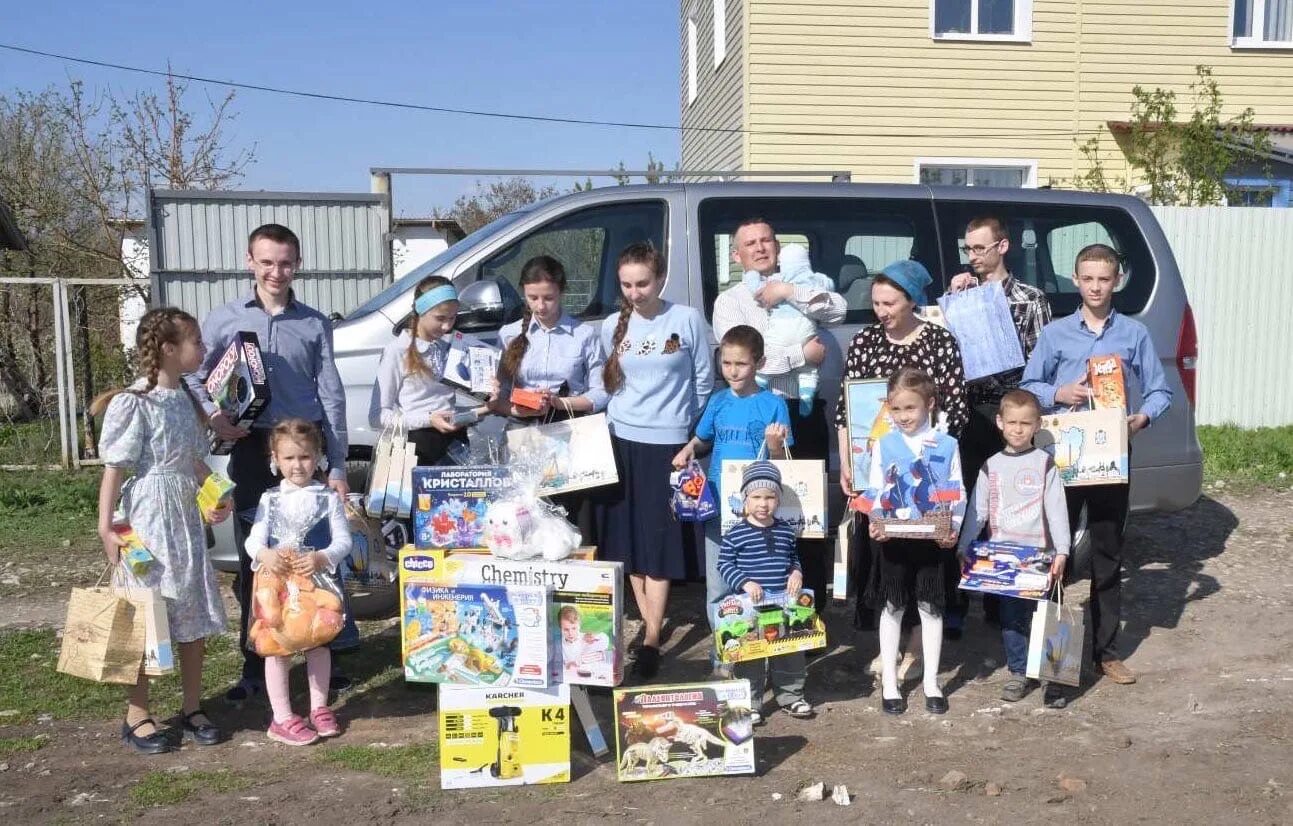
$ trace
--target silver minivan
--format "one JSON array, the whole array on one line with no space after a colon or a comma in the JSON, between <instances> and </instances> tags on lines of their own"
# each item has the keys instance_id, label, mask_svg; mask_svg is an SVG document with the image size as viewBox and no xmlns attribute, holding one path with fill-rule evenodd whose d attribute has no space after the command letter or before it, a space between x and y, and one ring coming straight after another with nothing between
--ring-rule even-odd
<instances>
[{"instance_id":1,"label":"silver minivan","mask_svg":"<svg viewBox=\"0 0 1293 826\"><path fill-rule=\"evenodd\" d=\"M335 357L347 394L348 423L354 484L362 484L363 464L377 436L369 425L368 412L379 353L408 317L414 285L432 273L453 279L463 296L458 328L488 337L521 312L518 278L525 260L544 253L562 260L569 278L565 307L573 316L593 322L616 312L619 293L614 265L618 252L630 242L649 241L664 251L669 266L664 298L703 309L708 319L718 293L740 282L740 274L729 262L730 234L740 221L756 215L769 221L782 241L807 245L814 270L830 275L849 305L845 322L830 330L821 386L831 411L838 393L843 351L858 327L875 321L870 305L870 277L892 261L913 258L927 266L938 288L966 267L958 246L968 219L986 213L1005 220L1011 243L1006 262L1014 276L1046 291L1056 317L1074 312L1081 302L1071 278L1076 252L1089 243L1104 242L1121 251L1127 278L1113 300L1117 309L1146 323L1174 393L1174 404L1161 420L1136 438L1132 466L1132 509L1138 511L1183 509L1199 498L1202 482L1202 453L1196 437L1193 406L1198 341L1183 282L1168 242L1147 205L1135 197L1041 189L1005 189L838 183L676 183L595 189L550 199L504 216L463 239L351 312L335 326ZM219 533L212 553L220 568L236 569L231 530ZM837 457L831 456L831 474L837 473Z\"/></svg>"}]
</instances>

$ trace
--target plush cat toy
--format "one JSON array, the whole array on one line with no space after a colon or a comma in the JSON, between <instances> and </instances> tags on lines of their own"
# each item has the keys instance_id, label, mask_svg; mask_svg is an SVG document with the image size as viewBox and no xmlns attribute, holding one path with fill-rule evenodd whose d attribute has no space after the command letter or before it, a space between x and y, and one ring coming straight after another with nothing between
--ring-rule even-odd
<instances>
[{"instance_id":1,"label":"plush cat toy","mask_svg":"<svg viewBox=\"0 0 1293 826\"><path fill-rule=\"evenodd\" d=\"M527 551L527 540L531 530L531 519L529 510L519 502L505 500L491 503L486 510L485 517L484 539L491 552L497 557L509 559L522 559L531 556Z\"/></svg>"}]
</instances>

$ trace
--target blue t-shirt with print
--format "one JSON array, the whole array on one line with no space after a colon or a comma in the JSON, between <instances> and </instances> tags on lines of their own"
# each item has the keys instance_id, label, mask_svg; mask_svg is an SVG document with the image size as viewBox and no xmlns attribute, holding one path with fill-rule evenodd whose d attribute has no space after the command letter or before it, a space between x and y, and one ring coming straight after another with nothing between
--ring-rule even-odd
<instances>
[{"instance_id":1,"label":"blue t-shirt with print","mask_svg":"<svg viewBox=\"0 0 1293 826\"><path fill-rule=\"evenodd\" d=\"M764 432L769 424L776 423L787 427L786 445L793 445L793 438L789 431L790 421L786 401L769 390L761 390L744 397L736 395L730 388L724 388L711 396L695 431L696 437L713 445L708 474L716 499L718 495L718 480L724 460L752 460L757 458L764 439Z\"/></svg>"}]
</instances>

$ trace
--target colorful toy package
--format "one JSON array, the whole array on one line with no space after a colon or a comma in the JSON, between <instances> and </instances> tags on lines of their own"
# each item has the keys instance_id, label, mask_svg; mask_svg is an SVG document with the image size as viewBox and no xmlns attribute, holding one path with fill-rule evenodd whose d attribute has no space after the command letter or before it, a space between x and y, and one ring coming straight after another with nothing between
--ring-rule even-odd
<instances>
[{"instance_id":1,"label":"colorful toy package","mask_svg":"<svg viewBox=\"0 0 1293 826\"><path fill-rule=\"evenodd\" d=\"M406 681L456 684L542 688L549 684L549 589L543 586L476 584L459 583L447 570L444 551L425 552L406 548L400 553L399 566L402 650Z\"/></svg>"},{"instance_id":2,"label":"colorful toy package","mask_svg":"<svg viewBox=\"0 0 1293 826\"><path fill-rule=\"evenodd\" d=\"M1034 445L1051 453L1063 484L1067 487L1110 484L1126 484L1129 480L1128 449L1128 430L1125 415L1122 410L1099 409L1046 415L1042 416L1042 428L1034 438Z\"/></svg>"},{"instance_id":3,"label":"colorful toy package","mask_svg":"<svg viewBox=\"0 0 1293 826\"><path fill-rule=\"evenodd\" d=\"M506 468L492 465L415 467L412 472L414 499L413 521L416 547L423 550L484 548L485 511L509 484L509 473Z\"/></svg>"},{"instance_id":4,"label":"colorful toy package","mask_svg":"<svg viewBox=\"0 0 1293 826\"><path fill-rule=\"evenodd\" d=\"M449 346L442 378L443 382L484 399L491 391L498 361L502 352L481 339L455 330L449 336Z\"/></svg>"},{"instance_id":5,"label":"colorful toy package","mask_svg":"<svg viewBox=\"0 0 1293 826\"><path fill-rule=\"evenodd\" d=\"M966 557L959 586L963 590L997 594L1033 600L1046 599L1049 582L1049 570L1055 554L1044 549L1010 542L981 541L972 544Z\"/></svg>"},{"instance_id":6,"label":"colorful toy package","mask_svg":"<svg viewBox=\"0 0 1293 826\"><path fill-rule=\"evenodd\" d=\"M443 685L438 692L441 788L448 789L525 785L570 782L570 688L560 683L547 689L489 688Z\"/></svg>"},{"instance_id":7,"label":"colorful toy package","mask_svg":"<svg viewBox=\"0 0 1293 826\"><path fill-rule=\"evenodd\" d=\"M113 532L122 538L126 544L121 551L121 563L136 577L143 576L150 570L155 561L154 557L128 523L117 523L112 526Z\"/></svg>"},{"instance_id":8,"label":"colorful toy package","mask_svg":"<svg viewBox=\"0 0 1293 826\"><path fill-rule=\"evenodd\" d=\"M719 682L617 689L613 693L616 734L616 764L618 781L631 781L703 776L754 774L755 766L750 684L745 679Z\"/></svg>"},{"instance_id":9,"label":"colorful toy package","mask_svg":"<svg viewBox=\"0 0 1293 826\"><path fill-rule=\"evenodd\" d=\"M747 593L731 594L712 606L715 646L723 663L735 663L824 647L826 643L825 624L814 608L814 592L810 589L804 589L795 594L784 591L765 591L762 600L757 605Z\"/></svg>"},{"instance_id":10,"label":"colorful toy package","mask_svg":"<svg viewBox=\"0 0 1293 826\"><path fill-rule=\"evenodd\" d=\"M1127 408L1126 388L1121 359L1117 355L1094 356L1088 360L1089 382L1092 392L1091 403L1092 409L1112 409L1125 412Z\"/></svg>"},{"instance_id":11,"label":"colorful toy package","mask_svg":"<svg viewBox=\"0 0 1293 826\"><path fill-rule=\"evenodd\" d=\"M672 472L670 476L671 496L671 508L677 519L684 522L704 522L718 515L713 489L707 482L707 478L698 461L692 460L683 469Z\"/></svg>"},{"instance_id":12,"label":"colorful toy package","mask_svg":"<svg viewBox=\"0 0 1293 826\"><path fill-rule=\"evenodd\" d=\"M253 332L240 331L235 333L224 353L208 375L205 386L213 402L220 408L229 424L240 427L249 427L269 403L270 391L257 337ZM211 454L225 455L231 452L235 442L213 436Z\"/></svg>"},{"instance_id":13,"label":"colorful toy package","mask_svg":"<svg viewBox=\"0 0 1293 826\"><path fill-rule=\"evenodd\" d=\"M196 499L204 522L208 521L208 513L218 507L222 502L231 497L235 484L224 474L212 471L206 478L198 491Z\"/></svg>"},{"instance_id":14,"label":"colorful toy package","mask_svg":"<svg viewBox=\"0 0 1293 826\"><path fill-rule=\"evenodd\" d=\"M458 583L505 585L537 585L551 588L549 621L551 629L550 677L555 682L612 687L621 683L624 657L623 634L623 569L621 563L573 560L547 561L540 559L508 560L471 553L446 554L445 576Z\"/></svg>"}]
</instances>

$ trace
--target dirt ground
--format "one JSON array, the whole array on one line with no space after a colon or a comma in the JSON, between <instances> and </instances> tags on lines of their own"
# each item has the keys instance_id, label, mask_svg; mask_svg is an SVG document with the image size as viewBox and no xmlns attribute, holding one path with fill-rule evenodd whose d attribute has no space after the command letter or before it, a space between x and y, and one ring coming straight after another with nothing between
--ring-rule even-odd
<instances>
[{"instance_id":1,"label":"dirt ground","mask_svg":"<svg viewBox=\"0 0 1293 826\"><path fill-rule=\"evenodd\" d=\"M944 718L924 714L918 685L907 686L913 709L898 719L880 714L878 688L864 670L876 651L875 634L853 631L850 611L837 604L830 619L831 650L810 663L809 694L820 714L807 723L774 713L756 738L758 776L618 784L610 760L592 760L580 731L574 732L574 780L567 785L440 793L435 776L423 780L431 791L419 792L408 782L321 764L318 752L346 745L420 743L436 739L433 692L395 684L347 699L339 714L349 728L335 745L293 750L265 741L262 707L235 712L211 702L233 738L220 746L143 759L123 751L113 722L0 727L0 738L48 734L52 742L40 751L0 759L0 818L11 823L115 820L174 823L177 814L194 823L283 823L422 822L521 823L538 821L709 824L812 818L821 822L1284 823L1293 821L1293 666L1285 645L1293 635L1293 572L1285 563L1293 549L1293 493L1264 491L1248 495L1218 494L1181 513L1134 518L1129 526L1122 645L1141 682L1128 688L1090 677L1066 710L1043 710L1038 692L1012 706L997 700L1004 673L998 633L974 608L964 641L944 645L943 678L952 711ZM231 792L200 791L179 809L131 809L128 789L147 771L164 770L178 775L223 768L254 777L252 786ZM673 616L662 681L701 680L706 670L703 634L691 614ZM799 787L819 781L848 785L853 805L794 802ZM692 585L675 596L678 609L699 603L701 588ZM609 696L593 696L601 720L609 722ZM11 600L2 613L35 615ZM366 643L395 647L390 633ZM948 772L962 772L965 781L953 784Z\"/></svg>"}]
</instances>

